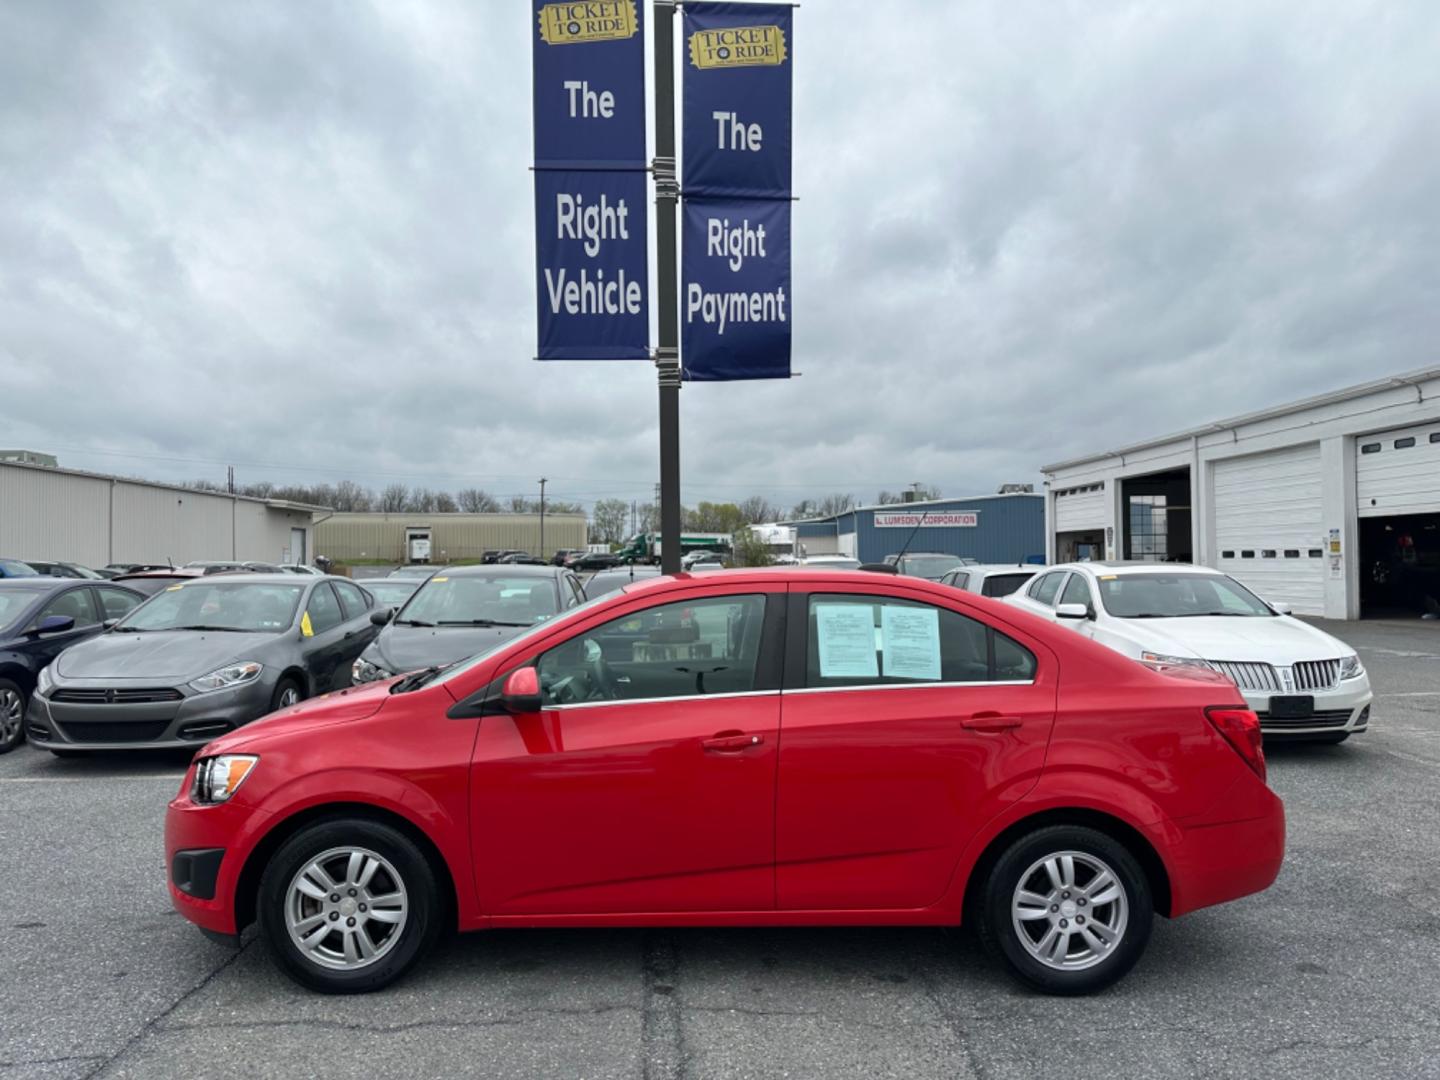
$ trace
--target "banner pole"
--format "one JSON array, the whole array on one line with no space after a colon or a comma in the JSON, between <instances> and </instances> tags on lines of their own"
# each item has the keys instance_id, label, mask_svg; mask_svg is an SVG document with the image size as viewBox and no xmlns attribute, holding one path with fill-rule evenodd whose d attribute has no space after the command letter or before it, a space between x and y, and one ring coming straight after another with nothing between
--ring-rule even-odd
<instances>
[{"instance_id":1,"label":"banner pole","mask_svg":"<svg viewBox=\"0 0 1440 1080\"><path fill-rule=\"evenodd\" d=\"M653 7L655 83L655 158L652 166L656 187L657 296L658 336L656 355L659 395L661 571L670 575L680 571L681 504L680 499L680 430L679 397L681 382L678 340L677 212L679 188L676 172L674 46L675 0L655 0Z\"/></svg>"}]
</instances>

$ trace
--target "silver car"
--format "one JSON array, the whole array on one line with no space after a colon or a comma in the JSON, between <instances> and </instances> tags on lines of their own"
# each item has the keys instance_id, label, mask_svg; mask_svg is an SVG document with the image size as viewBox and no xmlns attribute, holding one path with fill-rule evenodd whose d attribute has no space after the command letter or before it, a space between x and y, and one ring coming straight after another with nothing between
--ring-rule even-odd
<instances>
[{"instance_id":1,"label":"silver car","mask_svg":"<svg viewBox=\"0 0 1440 1080\"><path fill-rule=\"evenodd\" d=\"M370 617L378 608L373 597L355 583L341 578L300 578L290 574L201 577L166 587L100 635L66 650L41 673L27 713L26 730L32 744L62 756L84 750L198 747L217 736L310 696L349 686L351 664L379 632Z\"/></svg>"}]
</instances>

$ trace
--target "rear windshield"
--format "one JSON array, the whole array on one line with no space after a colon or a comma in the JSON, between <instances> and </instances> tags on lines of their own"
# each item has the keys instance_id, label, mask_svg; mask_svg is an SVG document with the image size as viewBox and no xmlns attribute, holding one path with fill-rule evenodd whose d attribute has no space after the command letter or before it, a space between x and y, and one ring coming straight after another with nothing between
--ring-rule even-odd
<instances>
[{"instance_id":1,"label":"rear windshield","mask_svg":"<svg viewBox=\"0 0 1440 1080\"><path fill-rule=\"evenodd\" d=\"M1034 576L1034 572L1016 572L1018 573L996 574L985 577L982 587L982 594L991 597L1000 597L1012 594L1018 590Z\"/></svg>"},{"instance_id":2,"label":"rear windshield","mask_svg":"<svg viewBox=\"0 0 1440 1080\"><path fill-rule=\"evenodd\" d=\"M199 579L193 583L171 585L137 608L118 625L119 630L154 631L185 629L203 629L246 632L277 632L292 626L301 596L307 587L302 583L290 584L251 583L242 580L220 581Z\"/></svg>"},{"instance_id":3,"label":"rear windshield","mask_svg":"<svg viewBox=\"0 0 1440 1080\"><path fill-rule=\"evenodd\" d=\"M11 560L0 559L0 573L8 577L21 577L40 576L30 565Z\"/></svg>"},{"instance_id":4,"label":"rear windshield","mask_svg":"<svg viewBox=\"0 0 1440 1080\"><path fill-rule=\"evenodd\" d=\"M965 564L960 557L947 555L906 555L901 562L902 570L906 575L923 577L932 580L938 580L947 572Z\"/></svg>"},{"instance_id":5,"label":"rear windshield","mask_svg":"<svg viewBox=\"0 0 1440 1080\"><path fill-rule=\"evenodd\" d=\"M363 581L363 587L376 598L379 603L389 606L400 606L416 592L419 583L414 580L399 579L395 580L372 580Z\"/></svg>"}]
</instances>

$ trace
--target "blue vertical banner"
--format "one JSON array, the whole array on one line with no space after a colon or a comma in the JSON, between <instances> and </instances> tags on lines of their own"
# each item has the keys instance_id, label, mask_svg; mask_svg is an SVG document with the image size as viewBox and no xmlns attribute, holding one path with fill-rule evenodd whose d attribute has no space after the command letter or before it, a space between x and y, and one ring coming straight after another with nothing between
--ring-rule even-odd
<instances>
[{"instance_id":1,"label":"blue vertical banner","mask_svg":"<svg viewBox=\"0 0 1440 1080\"><path fill-rule=\"evenodd\" d=\"M539 360L650 359L648 300L647 174L645 109L643 4L638 0L595 0L557 3L533 0L533 64L538 333Z\"/></svg>"},{"instance_id":2,"label":"blue vertical banner","mask_svg":"<svg viewBox=\"0 0 1440 1080\"><path fill-rule=\"evenodd\" d=\"M681 360L686 381L720 381L790 377L791 371L790 238L792 155L793 8L787 4L692 2L684 5L684 93L683 110Z\"/></svg>"}]
</instances>

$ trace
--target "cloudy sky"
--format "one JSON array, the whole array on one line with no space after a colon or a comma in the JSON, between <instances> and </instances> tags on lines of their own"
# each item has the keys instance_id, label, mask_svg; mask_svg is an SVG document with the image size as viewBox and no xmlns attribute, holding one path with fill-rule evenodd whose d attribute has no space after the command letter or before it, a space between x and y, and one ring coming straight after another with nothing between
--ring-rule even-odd
<instances>
[{"instance_id":1,"label":"cloudy sky","mask_svg":"<svg viewBox=\"0 0 1440 1080\"><path fill-rule=\"evenodd\" d=\"M794 321L797 380L691 386L682 393L685 501L764 494L783 504L838 490L861 497L918 480L959 495L1037 476L1041 464L1437 361L1440 188L1440 26L1432 0L909 1L806 0L796 22ZM223 478L227 462L246 480L396 482L530 494L542 473L560 498L646 498L657 476L654 372L647 364L534 364L529 5L518 0L0 1L0 445L53 451L74 467L171 479Z\"/></svg>"}]
</instances>

